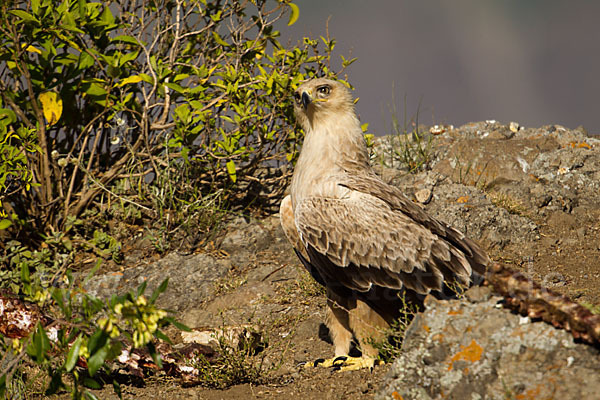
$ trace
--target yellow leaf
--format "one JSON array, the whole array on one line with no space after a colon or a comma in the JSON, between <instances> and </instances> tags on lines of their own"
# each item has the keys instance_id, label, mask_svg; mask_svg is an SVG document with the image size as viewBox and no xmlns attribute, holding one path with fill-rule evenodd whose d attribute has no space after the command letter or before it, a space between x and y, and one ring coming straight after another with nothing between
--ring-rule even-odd
<instances>
[{"instance_id":1,"label":"yellow leaf","mask_svg":"<svg viewBox=\"0 0 600 400\"><path fill-rule=\"evenodd\" d=\"M35 53L42 54L42 51L41 51L33 46L32 45L28 45L30 46L27 46L26 51ZM25 47L25 44L23 44L23 47Z\"/></svg>"},{"instance_id":2,"label":"yellow leaf","mask_svg":"<svg viewBox=\"0 0 600 400\"><path fill-rule=\"evenodd\" d=\"M463 196L459 197L456 201L458 203L467 203L469 199L469 196Z\"/></svg>"},{"instance_id":3,"label":"yellow leaf","mask_svg":"<svg viewBox=\"0 0 600 400\"><path fill-rule=\"evenodd\" d=\"M297 20L299 16L299 8L296 4L292 3L289 3L289 4L291 11L290 17L288 22L288 26L290 26L294 24Z\"/></svg>"},{"instance_id":4,"label":"yellow leaf","mask_svg":"<svg viewBox=\"0 0 600 400\"><path fill-rule=\"evenodd\" d=\"M233 160L231 160L226 163L226 167L230 178L235 184L237 178L236 173L236 169L235 164Z\"/></svg>"},{"instance_id":5,"label":"yellow leaf","mask_svg":"<svg viewBox=\"0 0 600 400\"><path fill-rule=\"evenodd\" d=\"M57 123L61 116L63 107L62 101L57 93L48 91L40 94L38 98L41 104L43 109L43 113L49 125L53 125Z\"/></svg>"},{"instance_id":6,"label":"yellow leaf","mask_svg":"<svg viewBox=\"0 0 600 400\"><path fill-rule=\"evenodd\" d=\"M117 87L121 87L127 84L133 83L137 83L142 81L143 80L141 76L139 75L133 75L135 76L130 76L126 78L121 80L117 85Z\"/></svg>"}]
</instances>

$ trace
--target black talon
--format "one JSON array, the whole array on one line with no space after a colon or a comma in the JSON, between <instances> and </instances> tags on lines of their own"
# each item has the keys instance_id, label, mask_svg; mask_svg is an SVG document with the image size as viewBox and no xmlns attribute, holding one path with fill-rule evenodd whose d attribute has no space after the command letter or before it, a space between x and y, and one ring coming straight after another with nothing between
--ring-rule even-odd
<instances>
[{"instance_id":1,"label":"black talon","mask_svg":"<svg viewBox=\"0 0 600 400\"><path fill-rule=\"evenodd\" d=\"M349 358L346 356L340 356L336 357L333 361L334 365L337 361L342 361L342 363L346 361Z\"/></svg>"},{"instance_id":2,"label":"black talon","mask_svg":"<svg viewBox=\"0 0 600 400\"><path fill-rule=\"evenodd\" d=\"M318 367L317 366L325 361L326 360L322 358L318 358L320 359L315 360L313 364L314 367Z\"/></svg>"}]
</instances>

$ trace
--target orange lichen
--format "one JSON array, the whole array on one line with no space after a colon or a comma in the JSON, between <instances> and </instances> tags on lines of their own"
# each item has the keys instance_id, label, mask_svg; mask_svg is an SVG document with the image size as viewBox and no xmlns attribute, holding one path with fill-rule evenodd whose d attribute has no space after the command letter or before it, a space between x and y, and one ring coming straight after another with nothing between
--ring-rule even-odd
<instances>
[{"instance_id":1,"label":"orange lichen","mask_svg":"<svg viewBox=\"0 0 600 400\"><path fill-rule=\"evenodd\" d=\"M461 346L461 350L452 357L449 363L448 370L452 370L454 362L462 360L462 361L475 362L480 360L483 352L483 348L474 340L467 346Z\"/></svg>"},{"instance_id":2,"label":"orange lichen","mask_svg":"<svg viewBox=\"0 0 600 400\"><path fill-rule=\"evenodd\" d=\"M393 391L395 392L392 392L392 397L396 400L403 400L403 398L397 391Z\"/></svg>"},{"instance_id":3,"label":"orange lichen","mask_svg":"<svg viewBox=\"0 0 600 400\"><path fill-rule=\"evenodd\" d=\"M541 389L543 385L544 384L538 384L536 387L528 390L515 396L515 400L534 400L539 398Z\"/></svg>"},{"instance_id":4,"label":"orange lichen","mask_svg":"<svg viewBox=\"0 0 600 400\"><path fill-rule=\"evenodd\" d=\"M583 142L570 142L568 145L572 148L585 148L589 149L593 148L587 143Z\"/></svg>"},{"instance_id":5,"label":"orange lichen","mask_svg":"<svg viewBox=\"0 0 600 400\"><path fill-rule=\"evenodd\" d=\"M463 196L459 197L456 201L458 203L464 203L468 202L469 198L469 196Z\"/></svg>"},{"instance_id":6,"label":"orange lichen","mask_svg":"<svg viewBox=\"0 0 600 400\"><path fill-rule=\"evenodd\" d=\"M424 324L423 326L423 330L424 330L428 333L430 332L430 328L429 326Z\"/></svg>"},{"instance_id":7,"label":"orange lichen","mask_svg":"<svg viewBox=\"0 0 600 400\"><path fill-rule=\"evenodd\" d=\"M456 310L452 310L448 311L448 315L462 315L463 313L464 312L460 309Z\"/></svg>"}]
</instances>

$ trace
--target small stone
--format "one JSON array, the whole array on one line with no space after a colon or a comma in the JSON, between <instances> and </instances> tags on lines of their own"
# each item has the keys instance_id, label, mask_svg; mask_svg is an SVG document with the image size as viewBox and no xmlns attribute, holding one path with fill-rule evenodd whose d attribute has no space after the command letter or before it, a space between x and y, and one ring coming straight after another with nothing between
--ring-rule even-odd
<instances>
[{"instance_id":1,"label":"small stone","mask_svg":"<svg viewBox=\"0 0 600 400\"><path fill-rule=\"evenodd\" d=\"M491 290L489 287L479 286L475 286L465 291L465 295L468 300L473 303L478 303L487 301L491 296Z\"/></svg>"},{"instance_id":2,"label":"small stone","mask_svg":"<svg viewBox=\"0 0 600 400\"><path fill-rule=\"evenodd\" d=\"M369 392L371 390L372 386L369 382L364 382L358 388L361 393L365 394Z\"/></svg>"},{"instance_id":3,"label":"small stone","mask_svg":"<svg viewBox=\"0 0 600 400\"><path fill-rule=\"evenodd\" d=\"M520 127L519 123L515 122L510 122L509 127L510 131L515 133L519 131Z\"/></svg>"},{"instance_id":4,"label":"small stone","mask_svg":"<svg viewBox=\"0 0 600 400\"><path fill-rule=\"evenodd\" d=\"M537 201L537 206L540 208L547 207L552 200L552 196L550 195L546 195L539 199L538 203Z\"/></svg>"},{"instance_id":5,"label":"small stone","mask_svg":"<svg viewBox=\"0 0 600 400\"><path fill-rule=\"evenodd\" d=\"M424 188L426 189L417 190L419 191L415 192L415 197L418 202L423 204L427 204L431 201L432 197L432 193L431 189Z\"/></svg>"},{"instance_id":6,"label":"small stone","mask_svg":"<svg viewBox=\"0 0 600 400\"><path fill-rule=\"evenodd\" d=\"M520 316L519 319L519 325L525 325L531 322L530 318L527 316Z\"/></svg>"},{"instance_id":7,"label":"small stone","mask_svg":"<svg viewBox=\"0 0 600 400\"><path fill-rule=\"evenodd\" d=\"M574 362L574 357L570 356L568 357L567 358L567 367L570 367Z\"/></svg>"}]
</instances>

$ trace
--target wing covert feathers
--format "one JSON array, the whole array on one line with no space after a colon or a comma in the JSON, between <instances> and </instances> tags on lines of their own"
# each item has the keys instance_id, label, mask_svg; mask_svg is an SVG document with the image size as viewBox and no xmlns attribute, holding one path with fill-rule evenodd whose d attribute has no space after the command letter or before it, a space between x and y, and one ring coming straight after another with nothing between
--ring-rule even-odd
<instances>
[{"instance_id":1,"label":"wing covert feathers","mask_svg":"<svg viewBox=\"0 0 600 400\"><path fill-rule=\"evenodd\" d=\"M403 194L399 189L391 185L385 183L372 171L365 171L365 174L348 174L341 184L349 189L369 194L383 201L396 211L398 211L409 217L414 221L423 226L461 251L467 259L473 270L476 274L484 275L490 260L485 251L480 248L479 245L459 231L431 217L422 209L407 198Z\"/></svg>"},{"instance_id":2,"label":"wing covert feathers","mask_svg":"<svg viewBox=\"0 0 600 400\"><path fill-rule=\"evenodd\" d=\"M432 219L430 224L437 224L436 231L446 235L442 237L422 223L381 199L369 194L355 191L343 199L316 197L306 199L296 206L295 213L296 226L303 244L308 250L311 261L327 281L336 281L354 290L366 291L373 285L400 289L404 285L422 294L441 289L444 281L456 279L463 284L468 284L472 273L471 265L463 251L454 247L445 237L451 235L457 236L456 242L466 239L461 234ZM472 247L466 247L470 255L474 254Z\"/></svg>"}]
</instances>

